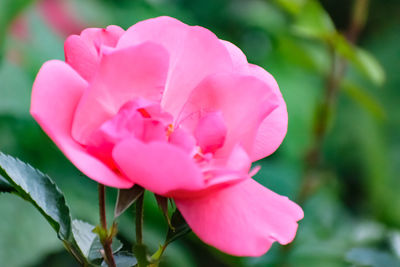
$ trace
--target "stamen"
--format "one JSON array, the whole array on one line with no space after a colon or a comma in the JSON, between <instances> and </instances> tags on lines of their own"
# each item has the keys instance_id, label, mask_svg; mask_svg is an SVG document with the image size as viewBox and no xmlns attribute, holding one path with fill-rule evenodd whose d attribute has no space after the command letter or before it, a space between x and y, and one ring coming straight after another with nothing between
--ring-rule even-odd
<instances>
[{"instance_id":1,"label":"stamen","mask_svg":"<svg viewBox=\"0 0 400 267\"><path fill-rule=\"evenodd\" d=\"M174 127L173 124L169 124L167 128L167 134L166 132L167 137L171 137L170 136L173 132L174 131Z\"/></svg>"}]
</instances>

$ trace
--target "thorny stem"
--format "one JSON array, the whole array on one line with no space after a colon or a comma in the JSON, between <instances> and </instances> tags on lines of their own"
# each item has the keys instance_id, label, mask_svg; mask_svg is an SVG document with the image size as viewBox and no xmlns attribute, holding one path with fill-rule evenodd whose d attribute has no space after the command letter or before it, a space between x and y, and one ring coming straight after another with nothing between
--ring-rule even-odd
<instances>
[{"instance_id":1,"label":"thorny stem","mask_svg":"<svg viewBox=\"0 0 400 267\"><path fill-rule=\"evenodd\" d=\"M106 216L105 201L105 186L99 183L98 185L99 201L99 210L101 227L108 233L107 226ZM113 255L111 246L112 242L112 238L107 237L105 240L101 240L104 250L104 259L109 267L116 267L116 266Z\"/></svg>"}]
</instances>

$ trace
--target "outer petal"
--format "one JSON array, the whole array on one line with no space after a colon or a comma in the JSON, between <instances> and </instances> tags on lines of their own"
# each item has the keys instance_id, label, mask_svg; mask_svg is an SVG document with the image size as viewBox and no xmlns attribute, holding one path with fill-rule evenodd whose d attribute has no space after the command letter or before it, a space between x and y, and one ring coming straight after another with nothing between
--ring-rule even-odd
<instances>
[{"instance_id":1,"label":"outer petal","mask_svg":"<svg viewBox=\"0 0 400 267\"><path fill-rule=\"evenodd\" d=\"M162 102L163 108L175 117L182 107L190 93L202 79L213 73L232 70L232 63L228 53L224 46L214 34L207 29L197 26L189 26L175 19L168 17L160 17L140 22L128 29L126 33L121 38L117 47L126 47L146 41L156 42L166 48L170 55L170 66L168 75L168 79Z\"/></svg>"},{"instance_id":2,"label":"outer petal","mask_svg":"<svg viewBox=\"0 0 400 267\"><path fill-rule=\"evenodd\" d=\"M155 193L161 195L170 196L170 192L185 191L192 191L204 188L204 181L200 170L186 152L180 148L171 144L164 142L152 142L147 144L143 143L136 139L132 138L123 141L115 146L113 153L114 160L124 174L136 184L138 184Z\"/></svg>"},{"instance_id":3,"label":"outer petal","mask_svg":"<svg viewBox=\"0 0 400 267\"><path fill-rule=\"evenodd\" d=\"M98 72L96 76L80 102L75 114L72 130L73 137L82 144L86 144L92 133L105 121L114 116L125 103L135 98L141 97L150 101L159 102L163 91L167 75L168 63L168 53L159 45L147 42L139 45L117 50L103 55Z\"/></svg>"},{"instance_id":4,"label":"outer petal","mask_svg":"<svg viewBox=\"0 0 400 267\"><path fill-rule=\"evenodd\" d=\"M124 30L118 26L110 25L106 29L96 28L89 28L82 31L81 35L72 35L67 38L64 45L65 56L66 62L70 65L84 78L89 81L91 81L97 69L101 56L101 47L104 46L115 47L120 37L124 32Z\"/></svg>"},{"instance_id":5,"label":"outer petal","mask_svg":"<svg viewBox=\"0 0 400 267\"><path fill-rule=\"evenodd\" d=\"M250 74L262 80L266 83L269 84L277 96L278 102L277 108L272 111L263 121L260 126L257 132L256 139L254 144L252 156L252 160L255 161L265 157L271 154L279 147L283 140L285 136L287 131L288 121L288 116L286 104L284 100L277 84L274 78L266 71L262 68L258 66L250 64L248 70Z\"/></svg>"},{"instance_id":6,"label":"outer petal","mask_svg":"<svg viewBox=\"0 0 400 267\"><path fill-rule=\"evenodd\" d=\"M236 46L230 42L229 41L221 40L220 40L227 50L228 51L231 58L233 64L233 68L236 70L241 70L243 67L248 65L247 59L244 53Z\"/></svg>"},{"instance_id":7,"label":"outer petal","mask_svg":"<svg viewBox=\"0 0 400 267\"><path fill-rule=\"evenodd\" d=\"M203 197L188 199L175 199L175 203L185 219L194 232L205 242L229 254L240 256L259 256L265 253L269 249L273 242L277 241L282 244L286 244L292 241L295 236L297 229L297 221L303 218L303 211L298 205L292 202L286 197L281 196L260 185L252 179L246 179L245 181L212 193Z\"/></svg>"},{"instance_id":8,"label":"outer petal","mask_svg":"<svg viewBox=\"0 0 400 267\"><path fill-rule=\"evenodd\" d=\"M71 136L71 127L73 114L79 100L87 86L87 82L82 79L72 68L63 62L59 61L49 61L43 65L36 79L33 87L31 108L30 112L43 129L69 159L84 173L91 178L106 185L121 188L126 188L131 187L133 183L118 175L97 159L88 154L85 149L73 140Z\"/></svg>"},{"instance_id":9,"label":"outer petal","mask_svg":"<svg viewBox=\"0 0 400 267\"><path fill-rule=\"evenodd\" d=\"M252 155L252 160L255 161L272 154L281 144L287 132L288 116L285 102L279 89L278 85L272 75L262 68L248 63L246 57L240 49L230 42L222 41L230 55L233 63L234 63L234 69L239 72L248 75L254 76L268 84L270 88L274 93L277 96L278 104L277 108L273 111L265 118L257 132Z\"/></svg>"},{"instance_id":10,"label":"outer petal","mask_svg":"<svg viewBox=\"0 0 400 267\"><path fill-rule=\"evenodd\" d=\"M263 119L277 107L277 97L271 90L268 85L256 78L235 73L229 73L227 74L211 75L201 82L193 91L183 109L178 121L186 127L191 128L196 126L202 116L209 112L220 111L227 127L227 133L224 146L216 152L216 156L222 158L228 156L236 144L242 145L251 156L255 137L259 126Z\"/></svg>"}]
</instances>

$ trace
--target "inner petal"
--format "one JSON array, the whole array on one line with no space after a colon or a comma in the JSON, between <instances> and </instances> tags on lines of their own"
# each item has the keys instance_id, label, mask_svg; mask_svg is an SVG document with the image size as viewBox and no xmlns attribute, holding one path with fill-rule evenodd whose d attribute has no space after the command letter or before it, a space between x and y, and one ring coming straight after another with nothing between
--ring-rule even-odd
<instances>
[{"instance_id":1,"label":"inner petal","mask_svg":"<svg viewBox=\"0 0 400 267\"><path fill-rule=\"evenodd\" d=\"M117 168L112 158L112 151L115 145L122 140L134 137L135 138L144 142L167 140L166 136L168 128L168 123L172 122L172 118L169 114L162 113L158 103L154 103L140 99L135 99L125 104L114 117L104 123L96 130L92 134L88 141L86 148L88 152L96 156L113 169Z\"/></svg>"},{"instance_id":2,"label":"inner petal","mask_svg":"<svg viewBox=\"0 0 400 267\"><path fill-rule=\"evenodd\" d=\"M223 117L221 112L209 112L201 117L194 132L194 135L203 153L215 152L218 149L222 147L225 141L227 130Z\"/></svg>"}]
</instances>

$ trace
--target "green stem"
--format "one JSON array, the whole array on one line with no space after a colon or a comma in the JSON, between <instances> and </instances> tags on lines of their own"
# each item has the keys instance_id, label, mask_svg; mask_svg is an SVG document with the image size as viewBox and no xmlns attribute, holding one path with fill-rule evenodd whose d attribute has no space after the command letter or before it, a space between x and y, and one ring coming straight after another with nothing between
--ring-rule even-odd
<instances>
[{"instance_id":1,"label":"green stem","mask_svg":"<svg viewBox=\"0 0 400 267\"><path fill-rule=\"evenodd\" d=\"M143 244L143 238L142 234L143 230L143 220L144 192L136 201L136 213L135 217L136 229L136 243L134 247L133 248L134 253L136 256L138 262L137 266L140 267L148 267L150 263L148 260L147 255L147 249Z\"/></svg>"},{"instance_id":2,"label":"green stem","mask_svg":"<svg viewBox=\"0 0 400 267\"><path fill-rule=\"evenodd\" d=\"M318 189L322 182L315 171L320 167L324 141L328 132L330 120L335 109L341 81L346 73L348 63L346 59L340 56L335 52L333 47L330 47L331 57L331 69L326 81L325 93L323 101L316 112L317 116L315 122L313 143L309 150L306 154L305 163L304 179L297 200L299 204L303 203ZM356 42L362 29L365 25L368 12L369 0L355 0L350 24L346 34L348 41L352 43Z\"/></svg>"},{"instance_id":3,"label":"green stem","mask_svg":"<svg viewBox=\"0 0 400 267\"><path fill-rule=\"evenodd\" d=\"M113 255L111 246L112 242L112 236L110 239L108 236L107 223L106 218L105 197L105 186L99 183L98 185L99 201L99 210L101 227L104 229L107 234L107 238L101 238L102 246L103 244L104 254L104 259L108 265L110 267L116 267L116 266Z\"/></svg>"},{"instance_id":4,"label":"green stem","mask_svg":"<svg viewBox=\"0 0 400 267\"><path fill-rule=\"evenodd\" d=\"M143 229L143 214L144 198L144 194L143 194L137 199L136 204L136 219L135 217L136 225L136 244L138 245L142 245L143 241L142 233Z\"/></svg>"}]
</instances>

